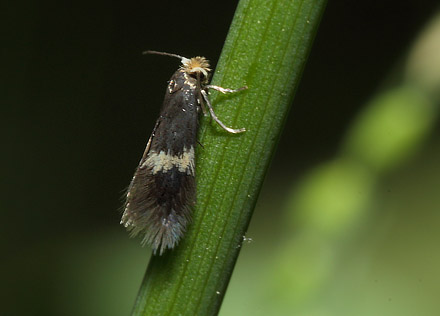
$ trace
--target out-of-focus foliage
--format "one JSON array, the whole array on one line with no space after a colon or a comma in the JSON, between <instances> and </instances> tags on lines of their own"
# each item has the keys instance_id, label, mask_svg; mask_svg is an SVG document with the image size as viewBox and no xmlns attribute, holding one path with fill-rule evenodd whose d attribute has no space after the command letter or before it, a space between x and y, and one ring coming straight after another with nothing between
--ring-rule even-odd
<instances>
[{"instance_id":1,"label":"out-of-focus foliage","mask_svg":"<svg viewBox=\"0 0 440 316\"><path fill-rule=\"evenodd\" d=\"M438 251L440 216L439 198L432 186L440 188L440 160L415 157L434 130L440 99L440 15L420 34L403 66L407 74L391 87L380 92L368 102L348 130L340 151L334 158L313 168L291 189L291 199L287 202L284 227L289 232L271 254L275 259L254 273L259 281L252 281L266 286L250 288L247 299L259 302L239 307L239 295L233 286L226 300L229 304L223 310L225 315L399 315L436 315L440 312L435 295L440 289L440 275L437 268L440 264L440 255ZM405 182L414 167L418 168L427 178ZM430 153L439 159L440 143L436 142L437 149ZM390 178L390 171L404 170ZM250 254L245 266L253 265ZM423 200L427 194L436 203Z\"/></svg>"}]
</instances>

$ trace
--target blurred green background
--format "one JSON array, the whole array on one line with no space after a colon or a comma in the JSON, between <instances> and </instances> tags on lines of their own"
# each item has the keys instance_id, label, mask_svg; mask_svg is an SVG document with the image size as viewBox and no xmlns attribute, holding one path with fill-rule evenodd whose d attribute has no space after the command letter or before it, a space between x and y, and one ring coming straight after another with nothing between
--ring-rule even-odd
<instances>
[{"instance_id":1,"label":"blurred green background","mask_svg":"<svg viewBox=\"0 0 440 316\"><path fill-rule=\"evenodd\" d=\"M231 315L440 315L440 306L437 297L440 292L440 194L440 138L437 117L440 95L440 26L437 1L405 2L392 0L378 3L341 1L328 4L282 137L264 186L220 314ZM166 82L179 64L175 60L140 55L143 50L152 49L190 56L201 55L217 61L235 9L236 1L192 2L76 2L70 3L46 2L15 2L3 6L2 85L2 200L2 268L1 295L2 315L129 315L151 252L130 238L119 223L122 195L142 154L162 102Z\"/></svg>"}]
</instances>

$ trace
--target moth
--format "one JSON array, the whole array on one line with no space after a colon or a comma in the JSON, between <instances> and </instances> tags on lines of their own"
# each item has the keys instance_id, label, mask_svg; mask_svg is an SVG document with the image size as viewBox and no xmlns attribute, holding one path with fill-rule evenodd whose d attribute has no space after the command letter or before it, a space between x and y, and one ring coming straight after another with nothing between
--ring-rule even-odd
<instances>
[{"instance_id":1,"label":"moth","mask_svg":"<svg viewBox=\"0 0 440 316\"><path fill-rule=\"evenodd\" d=\"M235 129L228 127L219 120L214 111L208 96L208 89L214 89L222 93L232 93L247 89L247 86L234 90L208 84L211 69L208 60L203 57L186 58L179 55L154 51L147 51L143 54L155 54L175 57L181 59L181 66L173 75L167 85L165 96L161 110L140 162L128 188L121 222L130 232L131 236L142 235L142 244L147 244L151 246L154 254L162 255L165 250L174 248L182 237L191 218L191 211L196 201L195 168L195 147L197 143L198 117L201 112L207 115L206 107L214 120L226 131L233 134L245 132L245 128Z\"/></svg>"}]
</instances>

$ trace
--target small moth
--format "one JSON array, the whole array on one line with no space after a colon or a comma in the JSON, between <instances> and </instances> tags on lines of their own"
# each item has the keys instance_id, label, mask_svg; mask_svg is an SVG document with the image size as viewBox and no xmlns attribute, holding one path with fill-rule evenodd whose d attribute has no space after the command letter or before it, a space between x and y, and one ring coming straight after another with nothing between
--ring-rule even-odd
<instances>
[{"instance_id":1,"label":"small moth","mask_svg":"<svg viewBox=\"0 0 440 316\"><path fill-rule=\"evenodd\" d=\"M208 89L214 89L222 93L234 93L248 88L246 87L234 90L208 84L210 69L209 61L202 57L194 57L190 59L174 54L152 51L147 51L143 54L153 54L164 55L179 58L182 63L180 67L173 75L168 83L162 108L140 162L128 188L124 210L121 222L131 233L131 237L139 234L143 235L142 244L149 244L152 248L155 255L158 251L161 256L165 250L174 248L182 237L191 218L191 209L195 203L195 147L197 142L198 116L201 111L207 116L206 104L212 118L225 130L230 133L239 133L244 132L245 128L235 129L226 126L216 117L208 96Z\"/></svg>"}]
</instances>

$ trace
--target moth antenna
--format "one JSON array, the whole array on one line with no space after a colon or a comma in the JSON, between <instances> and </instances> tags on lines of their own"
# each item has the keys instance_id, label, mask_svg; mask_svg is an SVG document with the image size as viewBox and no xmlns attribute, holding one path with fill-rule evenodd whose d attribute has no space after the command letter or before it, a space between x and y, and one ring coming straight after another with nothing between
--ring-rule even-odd
<instances>
[{"instance_id":1,"label":"moth antenna","mask_svg":"<svg viewBox=\"0 0 440 316\"><path fill-rule=\"evenodd\" d=\"M178 58L182 60L182 63L184 60L188 60L188 58L181 56L177 54L162 52L150 50L149 50L142 52L143 55L150 54L162 55L167 56Z\"/></svg>"}]
</instances>

